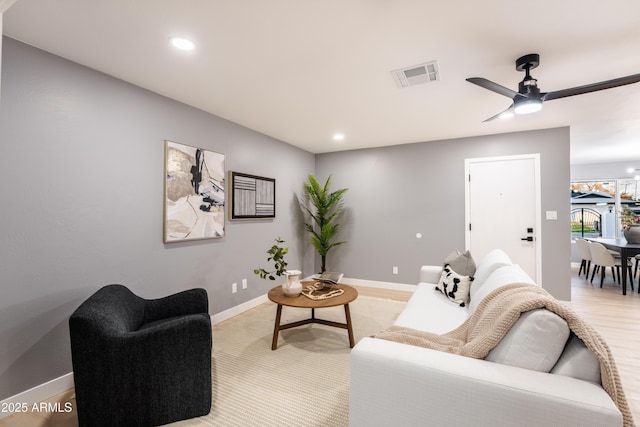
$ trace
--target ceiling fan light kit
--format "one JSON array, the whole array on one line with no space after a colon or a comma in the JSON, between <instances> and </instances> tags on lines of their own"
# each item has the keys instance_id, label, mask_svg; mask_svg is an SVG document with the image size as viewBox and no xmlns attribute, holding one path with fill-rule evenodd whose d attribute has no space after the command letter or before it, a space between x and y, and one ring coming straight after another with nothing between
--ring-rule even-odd
<instances>
[{"instance_id":1,"label":"ceiling fan light kit","mask_svg":"<svg viewBox=\"0 0 640 427\"><path fill-rule=\"evenodd\" d=\"M518 92L512 90L484 78L476 77L465 79L471 83L512 99L511 107L483 121L486 122L499 118L511 117L514 113L520 115L533 113L541 110L543 102L587 93L635 83L640 81L640 74L637 74L596 83L546 93L540 91L537 85L537 80L531 76L530 71L540 64L539 54L529 54L516 59L516 70L525 72L525 76L518 86Z\"/></svg>"},{"instance_id":2,"label":"ceiling fan light kit","mask_svg":"<svg viewBox=\"0 0 640 427\"><path fill-rule=\"evenodd\" d=\"M526 99L522 101L514 101L514 110L515 114L521 115L528 114L540 111L542 108L542 101L537 99Z\"/></svg>"}]
</instances>

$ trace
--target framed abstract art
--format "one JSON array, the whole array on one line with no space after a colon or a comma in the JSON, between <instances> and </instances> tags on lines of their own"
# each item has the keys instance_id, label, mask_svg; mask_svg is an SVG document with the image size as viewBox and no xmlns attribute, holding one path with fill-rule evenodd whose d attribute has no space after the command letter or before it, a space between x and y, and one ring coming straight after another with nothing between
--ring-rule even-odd
<instances>
[{"instance_id":1,"label":"framed abstract art","mask_svg":"<svg viewBox=\"0 0 640 427\"><path fill-rule=\"evenodd\" d=\"M219 238L224 236L225 218L225 155L204 149L190 146L171 141L165 141L165 176L164 191L165 195L164 212L164 243L204 239Z\"/></svg>"}]
</instances>

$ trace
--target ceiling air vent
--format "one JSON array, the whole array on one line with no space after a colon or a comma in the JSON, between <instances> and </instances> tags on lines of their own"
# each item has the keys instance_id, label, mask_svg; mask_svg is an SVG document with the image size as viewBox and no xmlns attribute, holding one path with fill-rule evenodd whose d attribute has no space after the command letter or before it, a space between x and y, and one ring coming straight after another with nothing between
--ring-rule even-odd
<instances>
[{"instance_id":1,"label":"ceiling air vent","mask_svg":"<svg viewBox=\"0 0 640 427\"><path fill-rule=\"evenodd\" d=\"M408 87L440 80L439 69L437 61L431 61L429 62L402 69L391 71L398 87Z\"/></svg>"}]
</instances>

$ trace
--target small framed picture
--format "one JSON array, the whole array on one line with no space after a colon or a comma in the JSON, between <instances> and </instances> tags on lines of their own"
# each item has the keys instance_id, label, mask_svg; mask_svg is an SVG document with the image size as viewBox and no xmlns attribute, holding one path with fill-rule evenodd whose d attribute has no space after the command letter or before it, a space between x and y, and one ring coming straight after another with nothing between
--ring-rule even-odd
<instances>
[{"instance_id":1,"label":"small framed picture","mask_svg":"<svg viewBox=\"0 0 640 427\"><path fill-rule=\"evenodd\" d=\"M257 176L238 172L230 171L229 173L231 185L231 195L230 216L232 220L245 219L271 219L275 218L276 212L276 192L275 179Z\"/></svg>"}]
</instances>

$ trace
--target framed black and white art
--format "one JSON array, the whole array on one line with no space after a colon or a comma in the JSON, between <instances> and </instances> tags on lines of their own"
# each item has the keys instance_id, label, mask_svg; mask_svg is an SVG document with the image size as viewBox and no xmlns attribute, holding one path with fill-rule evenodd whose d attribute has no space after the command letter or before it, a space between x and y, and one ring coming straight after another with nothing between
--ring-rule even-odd
<instances>
[{"instance_id":1,"label":"framed black and white art","mask_svg":"<svg viewBox=\"0 0 640 427\"><path fill-rule=\"evenodd\" d=\"M231 199L230 216L232 220L245 219L271 219L275 218L276 212L276 192L275 179L257 176L238 172L229 172L231 187Z\"/></svg>"}]
</instances>

